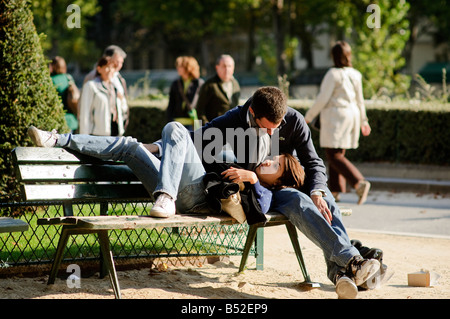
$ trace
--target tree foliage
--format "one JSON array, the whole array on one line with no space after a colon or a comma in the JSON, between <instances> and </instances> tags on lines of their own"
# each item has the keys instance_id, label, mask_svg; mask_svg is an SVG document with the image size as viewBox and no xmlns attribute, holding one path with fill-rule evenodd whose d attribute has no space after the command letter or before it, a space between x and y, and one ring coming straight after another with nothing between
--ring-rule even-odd
<instances>
[{"instance_id":1,"label":"tree foliage","mask_svg":"<svg viewBox=\"0 0 450 319\"><path fill-rule=\"evenodd\" d=\"M396 94L405 94L409 87L411 77L401 72L406 63L403 52L409 37L409 22L407 18L409 4L403 0L353 0L339 2L338 10L341 26L352 45L353 53L353 65L362 73L364 81L364 94L367 99L382 94L392 96ZM377 5L371 11L369 5ZM380 18L377 25L374 20Z\"/></svg>"},{"instance_id":2,"label":"tree foliage","mask_svg":"<svg viewBox=\"0 0 450 319\"><path fill-rule=\"evenodd\" d=\"M93 23L89 20L101 10L97 0L31 0L31 7L34 17L34 21L38 34L46 34L41 40L42 48L45 54L51 58L56 55L60 55L68 61L77 62L81 67L90 69L101 53L101 49L96 47L94 41L88 39L88 27ZM79 26L74 27L67 21L72 22L71 15L78 13L68 5L75 5L79 11L79 16L73 16L79 20Z\"/></svg>"},{"instance_id":3,"label":"tree foliage","mask_svg":"<svg viewBox=\"0 0 450 319\"><path fill-rule=\"evenodd\" d=\"M186 0L182 1L170 0L155 0L151 1L143 0L137 0L133 1L125 1L121 3L121 10L133 14L135 20L141 22L141 24L152 29L162 31L166 37L175 38L182 38L186 40L197 41L208 35L219 35L227 31L231 31L236 22L236 17L241 10L243 5L247 5L254 1L248 0Z\"/></svg>"},{"instance_id":4,"label":"tree foliage","mask_svg":"<svg viewBox=\"0 0 450 319\"><path fill-rule=\"evenodd\" d=\"M55 128L61 132L68 131L65 121L63 107L51 80L46 59L44 57L38 36L33 22L33 18L28 2L24 0L2 0L0 4L0 48L2 55L0 62L0 105L2 112L0 116L0 190L3 202L5 194L14 193L18 186L13 176L13 169L10 157L12 149L18 146L26 146L31 144L26 129L30 124L48 130Z\"/></svg>"},{"instance_id":5,"label":"tree foliage","mask_svg":"<svg viewBox=\"0 0 450 319\"><path fill-rule=\"evenodd\" d=\"M239 33L252 27L252 13L262 0L154 0L150 1L144 0L135 0L133 1L124 1L119 4L121 14L130 18L134 22L141 26L141 30L137 30L136 34L144 33L146 37L140 37L141 41L162 47L175 54L194 54L199 57L199 61L205 66L214 68L214 62L215 56L211 59L208 52L217 47L216 41L233 34ZM226 46L221 53L228 53Z\"/></svg>"},{"instance_id":6,"label":"tree foliage","mask_svg":"<svg viewBox=\"0 0 450 319\"><path fill-rule=\"evenodd\" d=\"M291 20L290 24L291 26L290 31L292 37L298 37L301 47L301 55L306 60L307 64L306 68L311 69L315 67L313 49L322 49L317 39L321 35L325 33L336 33L336 25L343 19L338 14L338 1L318 0L313 1L309 0L292 0L290 10L289 16Z\"/></svg>"}]
</instances>

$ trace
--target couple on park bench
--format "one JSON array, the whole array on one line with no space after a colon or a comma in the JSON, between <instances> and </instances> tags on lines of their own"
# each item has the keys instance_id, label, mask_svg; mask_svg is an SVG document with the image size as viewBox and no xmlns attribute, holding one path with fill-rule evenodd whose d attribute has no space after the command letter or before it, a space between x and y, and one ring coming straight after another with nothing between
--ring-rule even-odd
<instances>
[{"instance_id":1,"label":"couple on park bench","mask_svg":"<svg viewBox=\"0 0 450 319\"><path fill-rule=\"evenodd\" d=\"M210 143L216 143L219 136L221 146L231 145L238 167L231 165L221 173L224 178L236 183L242 182L254 192L262 212L275 211L285 215L290 221L295 226L323 251L327 267L328 278L334 283L339 298L356 298L359 287L379 272L380 262L375 259L364 259L350 241L342 221L342 216L327 186L326 167L313 146L310 129L299 112L287 106L287 99L283 92L275 87L260 87L244 105L236 107L193 132L187 131L185 127L175 122L168 123L163 129L161 140L152 144L144 144L131 137L118 137L69 134L58 134L54 131L48 132L30 126L28 133L35 144L44 147L62 147L105 160L123 161L129 166L145 187L157 199L150 213L154 217L169 217L178 212L194 212L206 202L203 178L212 156L204 150L212 150ZM242 133L257 143L250 143L244 148L240 147L246 137L228 133L231 131ZM297 158L291 156L295 151ZM211 141L211 134L216 138ZM271 154L277 155L268 159ZM240 153L244 149L245 155Z\"/></svg>"}]
</instances>

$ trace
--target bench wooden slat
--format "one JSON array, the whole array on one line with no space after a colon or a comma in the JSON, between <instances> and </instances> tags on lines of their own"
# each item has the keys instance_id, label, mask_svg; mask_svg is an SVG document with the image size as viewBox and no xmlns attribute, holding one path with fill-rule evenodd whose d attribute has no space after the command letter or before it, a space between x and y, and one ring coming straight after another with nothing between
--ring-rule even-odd
<instances>
[{"instance_id":1,"label":"bench wooden slat","mask_svg":"<svg viewBox=\"0 0 450 319\"><path fill-rule=\"evenodd\" d=\"M71 151L62 148L26 147L16 147L12 152L13 157L14 161L19 164L30 163L54 163L54 162L62 164L65 163L101 163L105 162L92 156L85 155ZM113 164L118 162L109 161L108 163Z\"/></svg>"},{"instance_id":2,"label":"bench wooden slat","mask_svg":"<svg viewBox=\"0 0 450 319\"><path fill-rule=\"evenodd\" d=\"M48 224L54 224L76 225L77 229L109 230L113 229L120 230L127 230L143 228L172 227L177 227L203 225L228 225L236 223L238 222L231 217L226 215L208 216L178 215L168 219L140 215L133 216L127 215L125 216L90 216L68 217L63 217L56 221L51 220L55 218L43 219L39 219L37 223L41 225Z\"/></svg>"},{"instance_id":3,"label":"bench wooden slat","mask_svg":"<svg viewBox=\"0 0 450 319\"><path fill-rule=\"evenodd\" d=\"M170 218L158 218L147 216L139 215L105 216L74 216L45 218L41 218L37 220L38 225L76 225L76 229L110 230L115 229L121 230L142 228L173 227L212 225L231 225L239 222L227 214L219 215L182 214L178 214ZM287 220L285 216L277 213L270 212L266 215L269 223L285 222Z\"/></svg>"},{"instance_id":4,"label":"bench wooden slat","mask_svg":"<svg viewBox=\"0 0 450 319\"><path fill-rule=\"evenodd\" d=\"M20 232L27 231L29 226L28 223L22 220L9 217L0 217L0 233L13 232Z\"/></svg>"},{"instance_id":5,"label":"bench wooden slat","mask_svg":"<svg viewBox=\"0 0 450 319\"><path fill-rule=\"evenodd\" d=\"M72 164L58 165L35 165L23 164L19 168L20 179L24 182L61 182L70 181L79 182L102 181L121 181L125 182L132 181L138 181L138 179L127 165L89 165L85 164L77 165Z\"/></svg>"},{"instance_id":6,"label":"bench wooden slat","mask_svg":"<svg viewBox=\"0 0 450 319\"><path fill-rule=\"evenodd\" d=\"M48 185L24 185L22 191L27 201L38 200L63 200L86 199L92 200L113 199L125 199L148 200L152 198L142 184L134 183L136 184L68 184L64 185L60 184Z\"/></svg>"},{"instance_id":7,"label":"bench wooden slat","mask_svg":"<svg viewBox=\"0 0 450 319\"><path fill-rule=\"evenodd\" d=\"M78 217L70 216L68 217L64 216L59 216L61 217L40 218L37 221L37 225L76 225L78 221Z\"/></svg>"}]
</instances>

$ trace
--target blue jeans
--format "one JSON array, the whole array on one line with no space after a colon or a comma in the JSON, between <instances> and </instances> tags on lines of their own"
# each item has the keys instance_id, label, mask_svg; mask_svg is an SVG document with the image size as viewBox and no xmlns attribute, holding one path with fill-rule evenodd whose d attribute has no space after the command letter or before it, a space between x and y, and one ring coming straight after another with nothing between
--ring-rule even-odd
<instances>
[{"instance_id":1,"label":"blue jeans","mask_svg":"<svg viewBox=\"0 0 450 319\"><path fill-rule=\"evenodd\" d=\"M162 192L166 193L176 200L177 212L185 212L196 211L203 207L206 202L203 183L202 181L205 171L189 133L180 123L172 122L166 125L162 132L162 156L160 160L145 148L142 143L131 137L118 137L71 134L60 134L56 146L63 147L104 160L124 161L142 183L148 192L153 195Z\"/></svg>"},{"instance_id":2,"label":"blue jeans","mask_svg":"<svg viewBox=\"0 0 450 319\"><path fill-rule=\"evenodd\" d=\"M339 209L336 204L332 195L328 189L326 191L326 196L324 197L333 216L332 224L330 225L316 207L309 196L295 189L289 188L273 191L273 196L271 210L279 212L283 214L310 240L320 248L323 252L327 266L327 274L329 279L336 284L336 275L338 271L344 268L353 256L360 254L358 250L351 244L342 221L342 216Z\"/></svg>"}]
</instances>

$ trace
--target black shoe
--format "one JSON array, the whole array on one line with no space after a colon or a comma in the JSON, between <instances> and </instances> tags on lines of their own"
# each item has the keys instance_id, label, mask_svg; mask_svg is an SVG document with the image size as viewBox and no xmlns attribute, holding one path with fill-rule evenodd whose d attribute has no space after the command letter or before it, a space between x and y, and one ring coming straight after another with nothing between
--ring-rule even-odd
<instances>
[{"instance_id":1,"label":"black shoe","mask_svg":"<svg viewBox=\"0 0 450 319\"><path fill-rule=\"evenodd\" d=\"M377 259L382 264L383 252L381 249L377 248L371 248L362 245L361 241L360 241L356 239L352 239L350 242L360 253L361 256L366 259Z\"/></svg>"}]
</instances>

